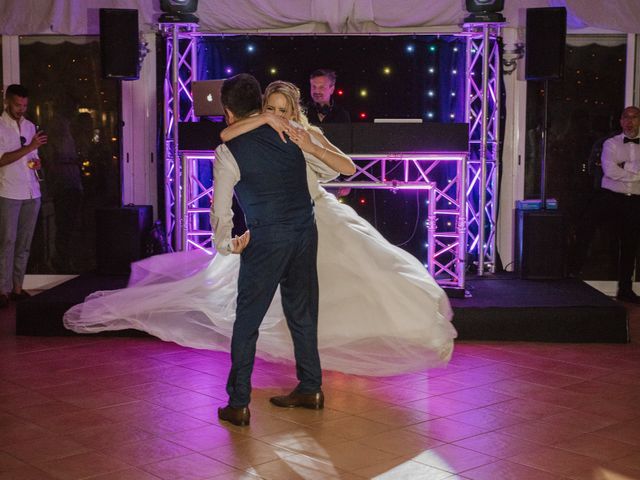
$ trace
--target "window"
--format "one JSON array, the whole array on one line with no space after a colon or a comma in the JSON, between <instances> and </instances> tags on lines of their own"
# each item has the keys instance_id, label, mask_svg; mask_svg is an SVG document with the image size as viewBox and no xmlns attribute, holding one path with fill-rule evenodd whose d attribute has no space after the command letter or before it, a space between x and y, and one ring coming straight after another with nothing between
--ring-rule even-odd
<instances>
[{"instance_id":1,"label":"window","mask_svg":"<svg viewBox=\"0 0 640 480\"><path fill-rule=\"evenodd\" d=\"M596 212L600 191L601 171L598 146L609 136L620 131L618 120L624 106L626 36L570 36L566 44L564 78L557 81L549 81L548 123L546 169L546 198L556 198L564 215L570 255L567 259L570 269L581 271L584 278L599 279L616 278L615 252L610 248L610 232L598 227L603 223ZM541 135L543 120L544 82L528 82L525 189L525 198L540 198Z\"/></svg>"},{"instance_id":2,"label":"window","mask_svg":"<svg viewBox=\"0 0 640 480\"><path fill-rule=\"evenodd\" d=\"M20 37L21 83L30 89L29 118L48 134L48 144L40 150L44 173L42 207L38 226L33 243L29 268L31 273L81 273L95 268L95 208L120 206L120 140L119 113L120 93L117 81L101 79L99 42L98 37L42 36Z\"/></svg>"}]
</instances>

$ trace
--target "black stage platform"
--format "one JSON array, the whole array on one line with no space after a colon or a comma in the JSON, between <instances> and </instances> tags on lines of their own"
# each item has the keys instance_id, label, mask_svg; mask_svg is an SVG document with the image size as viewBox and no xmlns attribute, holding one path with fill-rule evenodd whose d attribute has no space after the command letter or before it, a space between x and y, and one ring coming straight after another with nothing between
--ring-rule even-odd
<instances>
[{"instance_id":1,"label":"black stage platform","mask_svg":"<svg viewBox=\"0 0 640 480\"><path fill-rule=\"evenodd\" d=\"M626 309L621 305L580 280L523 280L514 275L505 274L478 278L474 277L467 279L467 289L472 294L471 298L450 300L455 311L454 324L461 340L536 341L546 342L583 342L624 343L629 341ZM16 334L45 336L74 334L64 329L62 323L63 313L72 306L83 301L86 296L94 291L124 288L128 277L85 274L19 303L16 312ZM109 334L130 335L137 332L129 330Z\"/></svg>"}]
</instances>

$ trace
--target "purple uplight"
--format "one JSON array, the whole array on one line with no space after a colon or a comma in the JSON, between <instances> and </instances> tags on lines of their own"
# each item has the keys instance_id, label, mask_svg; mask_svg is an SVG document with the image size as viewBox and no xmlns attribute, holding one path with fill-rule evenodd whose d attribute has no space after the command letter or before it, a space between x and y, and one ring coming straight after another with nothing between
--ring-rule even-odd
<instances>
[{"instance_id":1,"label":"purple uplight","mask_svg":"<svg viewBox=\"0 0 640 480\"><path fill-rule=\"evenodd\" d=\"M233 69L230 67L226 67L225 69L225 73L229 75L231 75L233 73Z\"/></svg>"}]
</instances>

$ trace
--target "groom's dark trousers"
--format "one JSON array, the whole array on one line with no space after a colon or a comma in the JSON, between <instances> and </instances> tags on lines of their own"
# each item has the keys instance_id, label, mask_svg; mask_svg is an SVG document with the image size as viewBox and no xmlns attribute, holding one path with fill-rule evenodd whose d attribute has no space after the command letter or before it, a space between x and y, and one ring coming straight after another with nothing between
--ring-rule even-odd
<instances>
[{"instance_id":1,"label":"groom's dark trousers","mask_svg":"<svg viewBox=\"0 0 640 480\"><path fill-rule=\"evenodd\" d=\"M264 126L226 143L240 168L241 179L234 190L242 207L251 236L250 242L241 255L236 313L231 348L232 364L227 384L230 407L241 407L250 404L251 378L255 357L259 327L280 284L282 306L293 341L297 375L299 382L296 390L302 393L315 393L321 389L321 370L317 346L318 293L317 268L317 231L306 180L306 167L302 152L291 142L284 144L270 127Z\"/></svg>"}]
</instances>

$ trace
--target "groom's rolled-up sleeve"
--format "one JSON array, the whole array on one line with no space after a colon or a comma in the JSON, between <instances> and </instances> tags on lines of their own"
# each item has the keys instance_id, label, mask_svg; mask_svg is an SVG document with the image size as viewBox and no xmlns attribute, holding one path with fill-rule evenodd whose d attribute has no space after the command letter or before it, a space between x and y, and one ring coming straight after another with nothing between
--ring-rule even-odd
<instances>
[{"instance_id":1,"label":"groom's rolled-up sleeve","mask_svg":"<svg viewBox=\"0 0 640 480\"><path fill-rule=\"evenodd\" d=\"M225 256L232 253L231 239L233 224L233 213L232 206L234 186L240 179L240 174L238 166L232 154L229 150L227 146L223 144L218 147L215 152L214 169L213 177L214 181L213 201L211 207L210 217L213 234L213 242L217 251Z\"/></svg>"}]
</instances>

